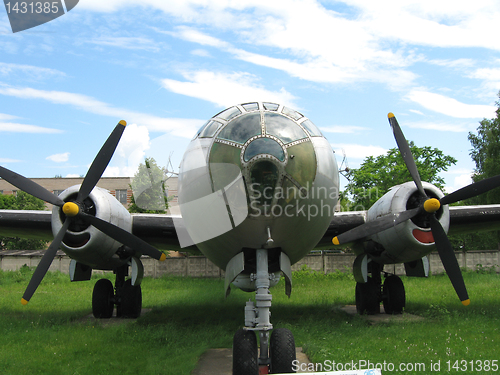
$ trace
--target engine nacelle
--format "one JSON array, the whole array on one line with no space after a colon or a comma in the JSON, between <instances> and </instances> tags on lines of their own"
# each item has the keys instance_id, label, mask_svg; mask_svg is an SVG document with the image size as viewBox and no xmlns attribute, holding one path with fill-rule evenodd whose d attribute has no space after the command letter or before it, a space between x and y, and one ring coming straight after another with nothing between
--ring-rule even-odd
<instances>
[{"instance_id":1,"label":"engine nacelle","mask_svg":"<svg viewBox=\"0 0 500 375\"><path fill-rule=\"evenodd\" d=\"M96 228L81 220L76 220L70 225L61 245L61 249L69 256L79 262L88 265L95 269L111 270L125 263L126 260L121 260L115 252L123 245L109 237ZM130 213L125 209L121 203L106 190L98 187L95 187L83 204L88 208L88 213L130 232L132 231L132 221ZM52 230L55 237L65 222L65 216L60 207L54 206L52 212ZM67 201L75 200L80 186L75 185L62 192L59 196L62 200Z\"/></svg>"},{"instance_id":2,"label":"engine nacelle","mask_svg":"<svg viewBox=\"0 0 500 375\"><path fill-rule=\"evenodd\" d=\"M370 239L383 247L383 251L379 255L374 257L379 262L388 264L410 262L419 259L428 254L435 248L434 240L432 234L427 213L423 212L410 220L401 223L396 226L379 233L370 237ZM422 198L414 182L409 182L395 186L375 203L367 212L367 221L372 221L379 217L389 214L402 212L420 206ZM449 207L446 205L440 208L435 214L446 233L449 228ZM438 188L431 184L426 182L422 182L423 187L428 197L440 199L445 195Z\"/></svg>"}]
</instances>

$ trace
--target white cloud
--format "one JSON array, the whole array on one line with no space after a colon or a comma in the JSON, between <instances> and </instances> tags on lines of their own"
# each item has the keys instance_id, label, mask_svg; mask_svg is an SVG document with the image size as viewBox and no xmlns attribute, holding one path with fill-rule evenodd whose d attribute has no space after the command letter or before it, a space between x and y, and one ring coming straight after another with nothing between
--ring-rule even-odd
<instances>
[{"instance_id":1,"label":"white cloud","mask_svg":"<svg viewBox=\"0 0 500 375\"><path fill-rule=\"evenodd\" d=\"M473 171L462 168L448 171L443 173L450 175L457 175L453 179L453 186L445 186L445 192L448 194L468 185L473 183L472 177Z\"/></svg>"},{"instance_id":2,"label":"white cloud","mask_svg":"<svg viewBox=\"0 0 500 375\"><path fill-rule=\"evenodd\" d=\"M192 56L193 55L207 58L208 57L212 57L212 55L207 50L203 49L195 49L191 51Z\"/></svg>"},{"instance_id":3,"label":"white cloud","mask_svg":"<svg viewBox=\"0 0 500 375\"><path fill-rule=\"evenodd\" d=\"M17 123L12 123L0 122L0 132L28 133L37 133L50 134L61 133L64 131L57 129L49 128L33 125L29 125Z\"/></svg>"},{"instance_id":4,"label":"white cloud","mask_svg":"<svg viewBox=\"0 0 500 375\"><path fill-rule=\"evenodd\" d=\"M443 95L420 90L413 90L405 97L408 99L419 104L427 109L453 117L460 118L490 118L494 117L496 108L494 106L484 105L465 104L457 100Z\"/></svg>"},{"instance_id":5,"label":"white cloud","mask_svg":"<svg viewBox=\"0 0 500 375\"><path fill-rule=\"evenodd\" d=\"M20 160L14 159L4 158L0 158L0 163L4 164L9 163L13 163L20 162Z\"/></svg>"},{"instance_id":6,"label":"white cloud","mask_svg":"<svg viewBox=\"0 0 500 375\"><path fill-rule=\"evenodd\" d=\"M11 115L0 113L0 121L9 120L10 120L18 118L19 117Z\"/></svg>"},{"instance_id":7,"label":"white cloud","mask_svg":"<svg viewBox=\"0 0 500 375\"><path fill-rule=\"evenodd\" d=\"M183 75L188 81L180 81L169 79L164 79L161 81L164 88L175 93L197 98L214 103L219 106L226 107L236 104L251 101L269 101L276 102L295 107L295 97L283 88L278 91L269 91L257 82L257 78L253 75L246 73L237 72L231 73L218 73L207 71L197 71L195 72L184 72Z\"/></svg>"},{"instance_id":8,"label":"white cloud","mask_svg":"<svg viewBox=\"0 0 500 375\"><path fill-rule=\"evenodd\" d=\"M28 76L32 78L39 79L50 77L59 76L65 76L65 73L55 69L34 66L30 65L9 63L0 62L0 74L10 76L14 74L21 73L23 77Z\"/></svg>"},{"instance_id":9,"label":"white cloud","mask_svg":"<svg viewBox=\"0 0 500 375\"><path fill-rule=\"evenodd\" d=\"M140 163L144 163L145 153L150 147L150 141L149 132L146 126L140 126L136 124L127 125L114 154L112 161L103 174L104 177L117 177L122 176L129 177L134 176Z\"/></svg>"},{"instance_id":10,"label":"white cloud","mask_svg":"<svg viewBox=\"0 0 500 375\"><path fill-rule=\"evenodd\" d=\"M298 45L295 32L290 31L290 27L297 27L292 23L279 41L270 43L271 46L292 51L292 58L278 58L246 51L221 40L188 27L179 27L177 32L168 33L188 41L206 46L218 48L231 54L236 58L257 65L284 71L290 75L298 78L315 82L340 83L350 82L358 80L384 83L393 88L398 88L411 84L417 77L413 72L398 68L407 64L402 62L397 62L401 58L380 52L380 62L371 61L369 50L358 44L356 48L345 53L339 53L339 46L333 49L324 48L318 40L324 37L323 43L334 44L325 34L338 36L338 33L328 34L328 31L320 32L310 36L310 40L304 40L303 52ZM265 36L260 29L256 28L249 36L255 44L267 44L261 41L269 37L266 33ZM301 27L300 34L313 34L309 28L306 33ZM356 62L352 61L353 55L357 55L360 61ZM312 44L318 44L317 48L310 50ZM348 38L350 34L342 34L342 38ZM267 23L260 26L264 28L269 27ZM302 19L299 24L303 25L306 20ZM261 35L257 39L255 34ZM385 64L389 67L381 67Z\"/></svg>"},{"instance_id":11,"label":"white cloud","mask_svg":"<svg viewBox=\"0 0 500 375\"><path fill-rule=\"evenodd\" d=\"M191 138L199 127L204 123L204 120L188 119L164 118L120 108L114 107L106 103L85 95L59 91L48 91L29 88L16 88L0 85L0 94L26 99L42 99L56 104L71 105L88 112L92 113L121 119L125 118L128 122L135 122L141 125L147 126L150 131L171 132L176 135ZM27 132L31 125L26 125L23 129ZM61 132L54 129L50 129L52 133ZM44 128L40 128L38 132L42 132ZM13 130L8 131L15 131L15 127L11 127ZM36 132L33 127L32 132Z\"/></svg>"},{"instance_id":12,"label":"white cloud","mask_svg":"<svg viewBox=\"0 0 500 375\"><path fill-rule=\"evenodd\" d=\"M67 153L56 154L46 157L46 160L50 160L58 163L65 162L69 160L69 156L70 154L69 152L65 152Z\"/></svg>"},{"instance_id":13,"label":"white cloud","mask_svg":"<svg viewBox=\"0 0 500 375\"><path fill-rule=\"evenodd\" d=\"M434 122L425 122L422 121L418 122L407 122L403 125L410 128L441 131L450 132L465 132L473 130L470 123L462 123L454 124L450 123Z\"/></svg>"},{"instance_id":14,"label":"white cloud","mask_svg":"<svg viewBox=\"0 0 500 375\"><path fill-rule=\"evenodd\" d=\"M150 39L141 37L120 37L102 36L88 41L88 43L110 47L114 47L128 49L140 50L144 50L156 52L161 51L158 43Z\"/></svg>"},{"instance_id":15,"label":"white cloud","mask_svg":"<svg viewBox=\"0 0 500 375\"><path fill-rule=\"evenodd\" d=\"M180 22L189 22L190 27L179 27L176 33L179 37L192 42L229 51L239 58L262 65L284 70L295 76L326 82L344 82L353 80L386 82L395 89L409 83L417 77L405 68L424 58L413 51L412 46L453 47L477 47L500 50L500 39L496 37L500 16L500 3L491 0L465 1L448 1L422 0L372 2L361 0L343 1L343 11L332 11L329 3L311 0L294 1L288 0L243 0L239 1L219 0L185 0L181 2L173 0L143 0L140 6L159 9ZM236 34L240 40L252 46L263 46L288 53L289 59L281 59L249 53L235 48L224 41L198 31L196 27L210 28ZM111 12L138 5L133 0L86 0L79 8L103 12ZM471 66L472 60L463 58L454 60L434 60L430 63L453 67Z\"/></svg>"},{"instance_id":16,"label":"white cloud","mask_svg":"<svg viewBox=\"0 0 500 375\"><path fill-rule=\"evenodd\" d=\"M342 133L347 134L358 133L362 131L367 130L367 128L358 126L344 125L333 125L335 126L324 127L320 127L321 132L334 133Z\"/></svg>"},{"instance_id":17,"label":"white cloud","mask_svg":"<svg viewBox=\"0 0 500 375\"><path fill-rule=\"evenodd\" d=\"M353 159L364 159L367 157L372 156L376 157L377 156L386 154L389 151L379 146L375 146L371 145L368 146L356 144L332 144L332 148L334 149L337 154L342 154L342 150L344 150L348 160Z\"/></svg>"}]
</instances>

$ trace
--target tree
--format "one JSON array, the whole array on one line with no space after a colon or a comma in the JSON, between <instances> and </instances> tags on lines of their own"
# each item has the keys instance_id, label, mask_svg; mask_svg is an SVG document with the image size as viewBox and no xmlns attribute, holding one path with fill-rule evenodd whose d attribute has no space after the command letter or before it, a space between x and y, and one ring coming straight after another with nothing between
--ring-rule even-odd
<instances>
[{"instance_id":1,"label":"tree","mask_svg":"<svg viewBox=\"0 0 500 375\"><path fill-rule=\"evenodd\" d=\"M366 158L358 169L351 169L348 174L350 182L346 187L346 191L352 198L353 203L351 209L354 210L367 210L383 195L393 186L407 182L412 180L398 148L392 148L386 154L375 157L371 156ZM426 147L421 148L416 146L410 140L409 145L417 166L421 179L435 185L442 190L444 189L444 182L443 178L439 176L439 173L447 170L449 166L456 163L456 159L450 156L444 155L442 151L436 148Z\"/></svg>"},{"instance_id":2,"label":"tree","mask_svg":"<svg viewBox=\"0 0 500 375\"><path fill-rule=\"evenodd\" d=\"M470 155L476 165L472 178L476 182L491 177L495 176L500 174L500 101L497 102L496 118L490 119L483 119L477 129L477 135L469 131L468 138L473 148L470 151ZM493 204L500 203L500 188L496 188L469 201L469 204ZM498 95L500 99L500 91Z\"/></svg>"},{"instance_id":3,"label":"tree","mask_svg":"<svg viewBox=\"0 0 500 375\"><path fill-rule=\"evenodd\" d=\"M134 176L131 186L133 193L131 200L131 204L129 208L129 212L134 213L166 213L168 206L168 199L166 195L166 191L165 181L166 175L164 170L158 166L154 158L146 158L144 164L140 163L138 170Z\"/></svg>"},{"instance_id":4,"label":"tree","mask_svg":"<svg viewBox=\"0 0 500 375\"><path fill-rule=\"evenodd\" d=\"M16 195L6 195L0 194L0 209L21 210L45 210L46 208L45 203L41 200L30 195L22 191L18 191ZM0 237L0 250L38 250L43 249L47 246L47 241L39 240L26 239L15 237Z\"/></svg>"},{"instance_id":5,"label":"tree","mask_svg":"<svg viewBox=\"0 0 500 375\"><path fill-rule=\"evenodd\" d=\"M473 147L470 151L470 155L476 166L472 178L476 182L500 174L500 101L497 102L496 118L490 119L483 119L477 129L477 134L469 131L468 139ZM500 231L475 234L461 234L449 237L455 247L467 249L497 249L500 241ZM495 188L486 193L466 200L462 203L467 205L488 204L496 204L500 203L500 188ZM500 99L500 91L498 95Z\"/></svg>"}]
</instances>

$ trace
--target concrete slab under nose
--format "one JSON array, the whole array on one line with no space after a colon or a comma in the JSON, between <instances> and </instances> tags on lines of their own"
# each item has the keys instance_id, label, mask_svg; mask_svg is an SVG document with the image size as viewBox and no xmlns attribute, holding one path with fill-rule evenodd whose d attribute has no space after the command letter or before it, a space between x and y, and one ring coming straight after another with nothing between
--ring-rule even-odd
<instances>
[{"instance_id":1,"label":"concrete slab under nose","mask_svg":"<svg viewBox=\"0 0 500 375\"><path fill-rule=\"evenodd\" d=\"M232 375L232 349L228 348L221 348L219 349L209 349L201 356L195 369L192 373L192 375ZM299 363L305 363L309 364L310 362L307 356L302 352L302 348L298 347L296 350L296 357Z\"/></svg>"}]
</instances>

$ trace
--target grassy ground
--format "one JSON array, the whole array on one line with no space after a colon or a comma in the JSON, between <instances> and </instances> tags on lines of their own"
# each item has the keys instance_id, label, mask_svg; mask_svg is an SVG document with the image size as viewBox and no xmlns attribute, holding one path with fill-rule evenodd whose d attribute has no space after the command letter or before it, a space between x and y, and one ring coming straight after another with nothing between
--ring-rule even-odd
<instances>
[{"instance_id":1,"label":"grassy ground","mask_svg":"<svg viewBox=\"0 0 500 375\"><path fill-rule=\"evenodd\" d=\"M100 322L85 318L91 311L91 293L97 277L89 282L70 283L65 274L49 273L27 307L20 305L20 298L32 274L32 270L24 269L18 272L0 272L0 374L190 374L201 354L208 348L231 347L233 334L244 322L244 303L251 295L234 289L226 301L223 296L223 280L178 278L144 279L143 284L143 307L153 308L151 312L135 321L120 325L103 326ZM351 275L333 274L326 276L299 270L294 276L294 287L291 300L285 296L282 282L273 289L272 321L275 327L285 327L293 330L297 346L302 346L315 364L327 366L336 363L383 363L395 365L393 373L423 374L434 373L450 374L461 372L467 366L466 373L493 374L499 371L485 371L486 360L500 360L500 276L496 274L467 272L464 276L472 303L468 308L461 306L446 276L434 276L429 279L404 278L407 295L407 311L426 317L424 322L387 323L371 326L362 317L346 315L337 307L354 303L354 282ZM423 363L426 371L398 371L400 364ZM431 371L430 365L438 365L442 371Z\"/></svg>"}]
</instances>

